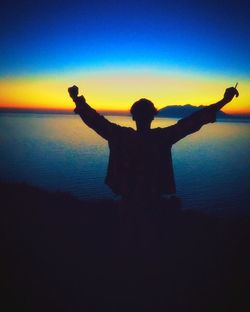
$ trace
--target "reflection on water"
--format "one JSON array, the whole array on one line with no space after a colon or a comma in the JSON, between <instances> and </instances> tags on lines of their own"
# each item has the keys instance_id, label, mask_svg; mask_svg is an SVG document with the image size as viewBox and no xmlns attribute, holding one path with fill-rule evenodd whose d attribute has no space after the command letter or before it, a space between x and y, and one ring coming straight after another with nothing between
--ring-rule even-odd
<instances>
[{"instance_id":1,"label":"reflection on water","mask_svg":"<svg viewBox=\"0 0 250 312\"><path fill-rule=\"evenodd\" d=\"M103 182L105 176L108 157L108 152L107 142L101 138L90 129L84 125L78 116L72 115L40 114L23 114L0 114L0 178L9 181L23 181L52 190L57 189L70 192L82 198L109 198L114 196ZM178 142L173 148L173 155L178 195L182 198L184 207L201 209L216 212L225 210L231 212L247 213L249 201L249 191L250 181L249 177L250 165L249 154L250 150L249 139L249 123L221 122L205 126L198 132ZM121 116L107 116L111 121L121 125L135 127L133 122L129 117ZM153 122L153 127L166 127L176 122L176 120L159 118Z\"/></svg>"}]
</instances>

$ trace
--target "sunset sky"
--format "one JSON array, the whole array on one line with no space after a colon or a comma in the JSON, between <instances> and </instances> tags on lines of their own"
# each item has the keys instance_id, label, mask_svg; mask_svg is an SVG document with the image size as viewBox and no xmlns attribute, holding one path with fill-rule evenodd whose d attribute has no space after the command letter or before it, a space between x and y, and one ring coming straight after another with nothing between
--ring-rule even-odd
<instances>
[{"instance_id":1,"label":"sunset sky","mask_svg":"<svg viewBox=\"0 0 250 312\"><path fill-rule=\"evenodd\" d=\"M0 107L33 108L73 109L73 105L67 93L67 88L74 84L79 85L80 92L93 107L100 110L128 110L133 102L145 96L154 102L157 108L177 104L209 105L221 99L225 89L239 82L240 97L225 107L224 111L230 113L250 113L250 19L250 4L246 1L162 1L130 1L92 0L68 2L58 1L2 1L0 9Z\"/></svg>"}]
</instances>

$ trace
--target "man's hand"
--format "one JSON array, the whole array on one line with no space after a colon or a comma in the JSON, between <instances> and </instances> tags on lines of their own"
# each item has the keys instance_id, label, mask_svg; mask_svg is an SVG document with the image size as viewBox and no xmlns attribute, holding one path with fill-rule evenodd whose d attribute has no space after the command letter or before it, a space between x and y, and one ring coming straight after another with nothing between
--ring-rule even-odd
<instances>
[{"instance_id":1,"label":"man's hand","mask_svg":"<svg viewBox=\"0 0 250 312\"><path fill-rule=\"evenodd\" d=\"M234 97L234 96L238 97L239 95L239 94L238 90L234 87L229 87L231 88L227 88L224 94L224 98L223 98L228 104Z\"/></svg>"},{"instance_id":2,"label":"man's hand","mask_svg":"<svg viewBox=\"0 0 250 312\"><path fill-rule=\"evenodd\" d=\"M68 88L68 91L70 96L74 101L78 96L78 87L74 85L74 86Z\"/></svg>"},{"instance_id":3,"label":"man's hand","mask_svg":"<svg viewBox=\"0 0 250 312\"><path fill-rule=\"evenodd\" d=\"M85 98L82 96L78 96L78 87L74 85L74 86L68 88L68 91L70 96L73 100L75 102L76 108L74 110L75 113L80 113L84 107L84 103L86 104Z\"/></svg>"}]
</instances>

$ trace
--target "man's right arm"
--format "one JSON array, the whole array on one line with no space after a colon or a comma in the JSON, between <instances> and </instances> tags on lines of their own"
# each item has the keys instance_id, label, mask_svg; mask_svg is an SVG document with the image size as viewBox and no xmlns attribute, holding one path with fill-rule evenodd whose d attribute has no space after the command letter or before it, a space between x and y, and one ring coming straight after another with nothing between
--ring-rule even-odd
<instances>
[{"instance_id":1,"label":"man's right arm","mask_svg":"<svg viewBox=\"0 0 250 312\"><path fill-rule=\"evenodd\" d=\"M238 97L239 93L234 87L226 89L224 96L221 100L214 104L212 104L201 109L187 117L180 120L173 126L169 127L170 133L172 139L172 143L175 143L186 136L193 133L198 131L204 124L212 123L216 121L216 113L223 107L231 101L234 97L234 96Z\"/></svg>"},{"instance_id":2,"label":"man's right arm","mask_svg":"<svg viewBox=\"0 0 250 312\"><path fill-rule=\"evenodd\" d=\"M78 87L74 86L68 89L70 96L73 100L76 106L74 110L75 113L79 115L85 124L91 128L101 136L105 139L108 140L111 138L114 133L114 132L119 126L109 121L103 116L101 115L92 108L87 104L85 98L82 96L78 96Z\"/></svg>"}]
</instances>

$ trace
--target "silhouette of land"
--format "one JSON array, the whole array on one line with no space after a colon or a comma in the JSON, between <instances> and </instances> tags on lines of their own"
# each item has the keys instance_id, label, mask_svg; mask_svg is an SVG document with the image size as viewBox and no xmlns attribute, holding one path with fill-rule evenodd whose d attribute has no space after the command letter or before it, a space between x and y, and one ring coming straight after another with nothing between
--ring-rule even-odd
<instances>
[{"instance_id":1,"label":"silhouette of land","mask_svg":"<svg viewBox=\"0 0 250 312\"><path fill-rule=\"evenodd\" d=\"M175 105L167 106L159 110L158 115L160 117L168 117L183 118L187 117L195 112L199 111L201 109L206 107L202 105L198 107L190 104L185 104L187 105ZM217 113L217 117L220 118L229 118L231 115L225 113L221 111L218 111Z\"/></svg>"},{"instance_id":2,"label":"silhouette of land","mask_svg":"<svg viewBox=\"0 0 250 312\"><path fill-rule=\"evenodd\" d=\"M175 105L167 106L159 110L157 117L166 118L184 118L193 113L206 106L201 106L197 107L190 104L185 105ZM44 109L22 109L4 108L0 108L0 113L27 113L50 114L60 114L73 115L72 110L68 110ZM250 116L249 114L230 114L219 111L217 117L220 119L236 119L249 120ZM100 112L106 116L109 115L116 116L130 116L130 113L127 111L111 111L105 110Z\"/></svg>"},{"instance_id":3,"label":"silhouette of land","mask_svg":"<svg viewBox=\"0 0 250 312\"><path fill-rule=\"evenodd\" d=\"M180 118L184 118L196 112L205 107L206 106L200 105L202 106L194 106L190 104L185 104L187 105L175 105L167 106L159 110L157 116L160 117ZM245 119L250 118L250 114L231 114L225 113L222 111L218 111L217 114L217 118L230 119L237 119L235 118Z\"/></svg>"},{"instance_id":4,"label":"silhouette of land","mask_svg":"<svg viewBox=\"0 0 250 312\"><path fill-rule=\"evenodd\" d=\"M249 311L249 285L250 271L249 267L250 259L249 245L250 241L250 218L229 219L208 215L190 210L184 211L173 206L153 207L147 211L140 211L130 214L118 203L110 201L88 202L79 200L68 194L58 192L52 193L23 184L15 184L1 183L1 220L2 224L1 247L1 282L3 299L0 303L6 307L1 311L160 311Z\"/></svg>"}]
</instances>

